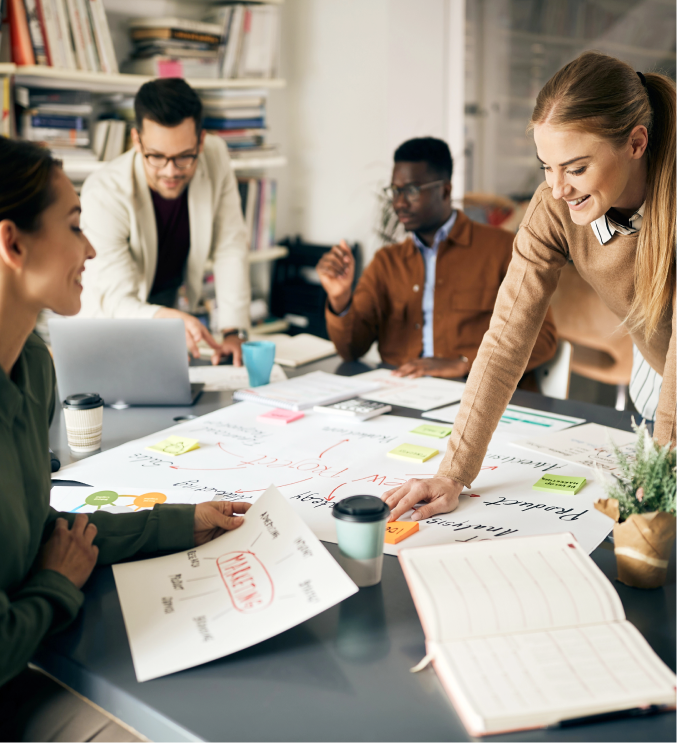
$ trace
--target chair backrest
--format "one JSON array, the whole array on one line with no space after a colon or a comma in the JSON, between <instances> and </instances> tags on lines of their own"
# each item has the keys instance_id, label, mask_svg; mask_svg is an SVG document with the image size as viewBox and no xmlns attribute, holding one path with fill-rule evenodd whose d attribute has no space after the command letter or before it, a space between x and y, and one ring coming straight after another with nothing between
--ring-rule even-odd
<instances>
[{"instance_id":1,"label":"chair backrest","mask_svg":"<svg viewBox=\"0 0 677 743\"><path fill-rule=\"evenodd\" d=\"M534 372L540 393L546 396L558 399L568 399L573 352L572 345L568 341L560 339L557 350L553 358L536 368Z\"/></svg>"}]
</instances>

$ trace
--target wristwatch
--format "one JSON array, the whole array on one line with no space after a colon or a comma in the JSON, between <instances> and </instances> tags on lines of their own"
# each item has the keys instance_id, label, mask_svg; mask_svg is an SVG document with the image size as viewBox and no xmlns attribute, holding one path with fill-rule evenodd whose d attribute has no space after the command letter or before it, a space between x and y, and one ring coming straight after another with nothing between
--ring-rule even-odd
<instances>
[{"instance_id":1,"label":"wristwatch","mask_svg":"<svg viewBox=\"0 0 677 743\"><path fill-rule=\"evenodd\" d=\"M223 333L222 338L224 339L229 336L233 335L237 335L242 342L246 342L248 340L249 336L248 330L245 328L237 328L230 330Z\"/></svg>"}]
</instances>

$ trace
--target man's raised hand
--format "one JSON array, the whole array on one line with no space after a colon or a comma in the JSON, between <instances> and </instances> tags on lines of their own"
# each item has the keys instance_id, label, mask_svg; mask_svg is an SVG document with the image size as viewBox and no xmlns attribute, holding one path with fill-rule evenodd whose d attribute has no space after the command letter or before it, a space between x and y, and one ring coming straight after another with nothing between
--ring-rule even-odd
<instances>
[{"instance_id":1,"label":"man's raised hand","mask_svg":"<svg viewBox=\"0 0 677 743\"><path fill-rule=\"evenodd\" d=\"M352 286L355 274L355 262L351 251L345 240L341 240L340 244L333 246L331 250L324 254L318 263L316 268L322 285L327 293L332 310L338 314L344 311L349 304L352 293Z\"/></svg>"}]
</instances>

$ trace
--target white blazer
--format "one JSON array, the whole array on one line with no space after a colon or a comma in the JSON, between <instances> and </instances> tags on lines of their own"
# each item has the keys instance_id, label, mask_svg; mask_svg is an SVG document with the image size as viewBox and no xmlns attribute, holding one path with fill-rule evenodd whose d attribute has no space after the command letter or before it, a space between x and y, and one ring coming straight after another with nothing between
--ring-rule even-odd
<instances>
[{"instance_id":1,"label":"white blazer","mask_svg":"<svg viewBox=\"0 0 677 743\"><path fill-rule=\"evenodd\" d=\"M97 257L87 263L84 272L81 317L152 318L160 307L146 303L154 281L157 263L157 234L154 208L141 157L133 148L89 176L81 188L82 228L97 252ZM207 259L212 259L220 329L248 328L251 292L247 256L247 237L237 184L225 143L220 138L208 134L205 138L203 152L199 155L195 174L188 187L188 205L190 228L190 249L187 262L186 287L191 310L195 308L200 297Z\"/></svg>"}]
</instances>

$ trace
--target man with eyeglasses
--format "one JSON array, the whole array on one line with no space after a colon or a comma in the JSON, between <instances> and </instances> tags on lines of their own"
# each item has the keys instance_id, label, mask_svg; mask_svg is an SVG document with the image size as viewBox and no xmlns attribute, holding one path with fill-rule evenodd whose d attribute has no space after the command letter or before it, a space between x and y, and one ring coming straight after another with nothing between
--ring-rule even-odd
<instances>
[{"instance_id":1,"label":"man with eyeglasses","mask_svg":"<svg viewBox=\"0 0 677 743\"><path fill-rule=\"evenodd\" d=\"M224 141L201 130L202 104L194 90L182 79L169 78L150 81L140 88L134 101L136 121L132 133L133 148L88 177L82 188L83 230L98 253L83 275L82 317L147 318L178 318L184 321L188 350L198 358L198 343L205 340L213 350L212 363L217 363L225 356L232 356L234 365L241 365L241 345L249 325L250 287L247 257L247 234L241 210L237 183ZM184 283L191 313L195 308L202 292L206 261L212 261L220 328L224 336L218 342L197 318L176 308L179 289Z\"/></svg>"},{"instance_id":2,"label":"man with eyeglasses","mask_svg":"<svg viewBox=\"0 0 677 743\"><path fill-rule=\"evenodd\" d=\"M513 236L501 229L473 222L451 204L452 159L448 146L441 140L427 137L406 141L395 152L391 184L385 191L400 222L410 234L403 242L380 249L363 273L353 294L355 263L348 245L343 241L322 257L317 266L319 277L328 296L326 318L329 335L343 358L349 360L361 358L376 340L382 361L396 368L394 375L411 377L430 376L459 379L468 373L490 321L499 286L506 274L512 253ZM530 371L554 356L557 344L553 320L549 311L525 371ZM534 379L525 378L522 387L535 389Z\"/></svg>"}]
</instances>

